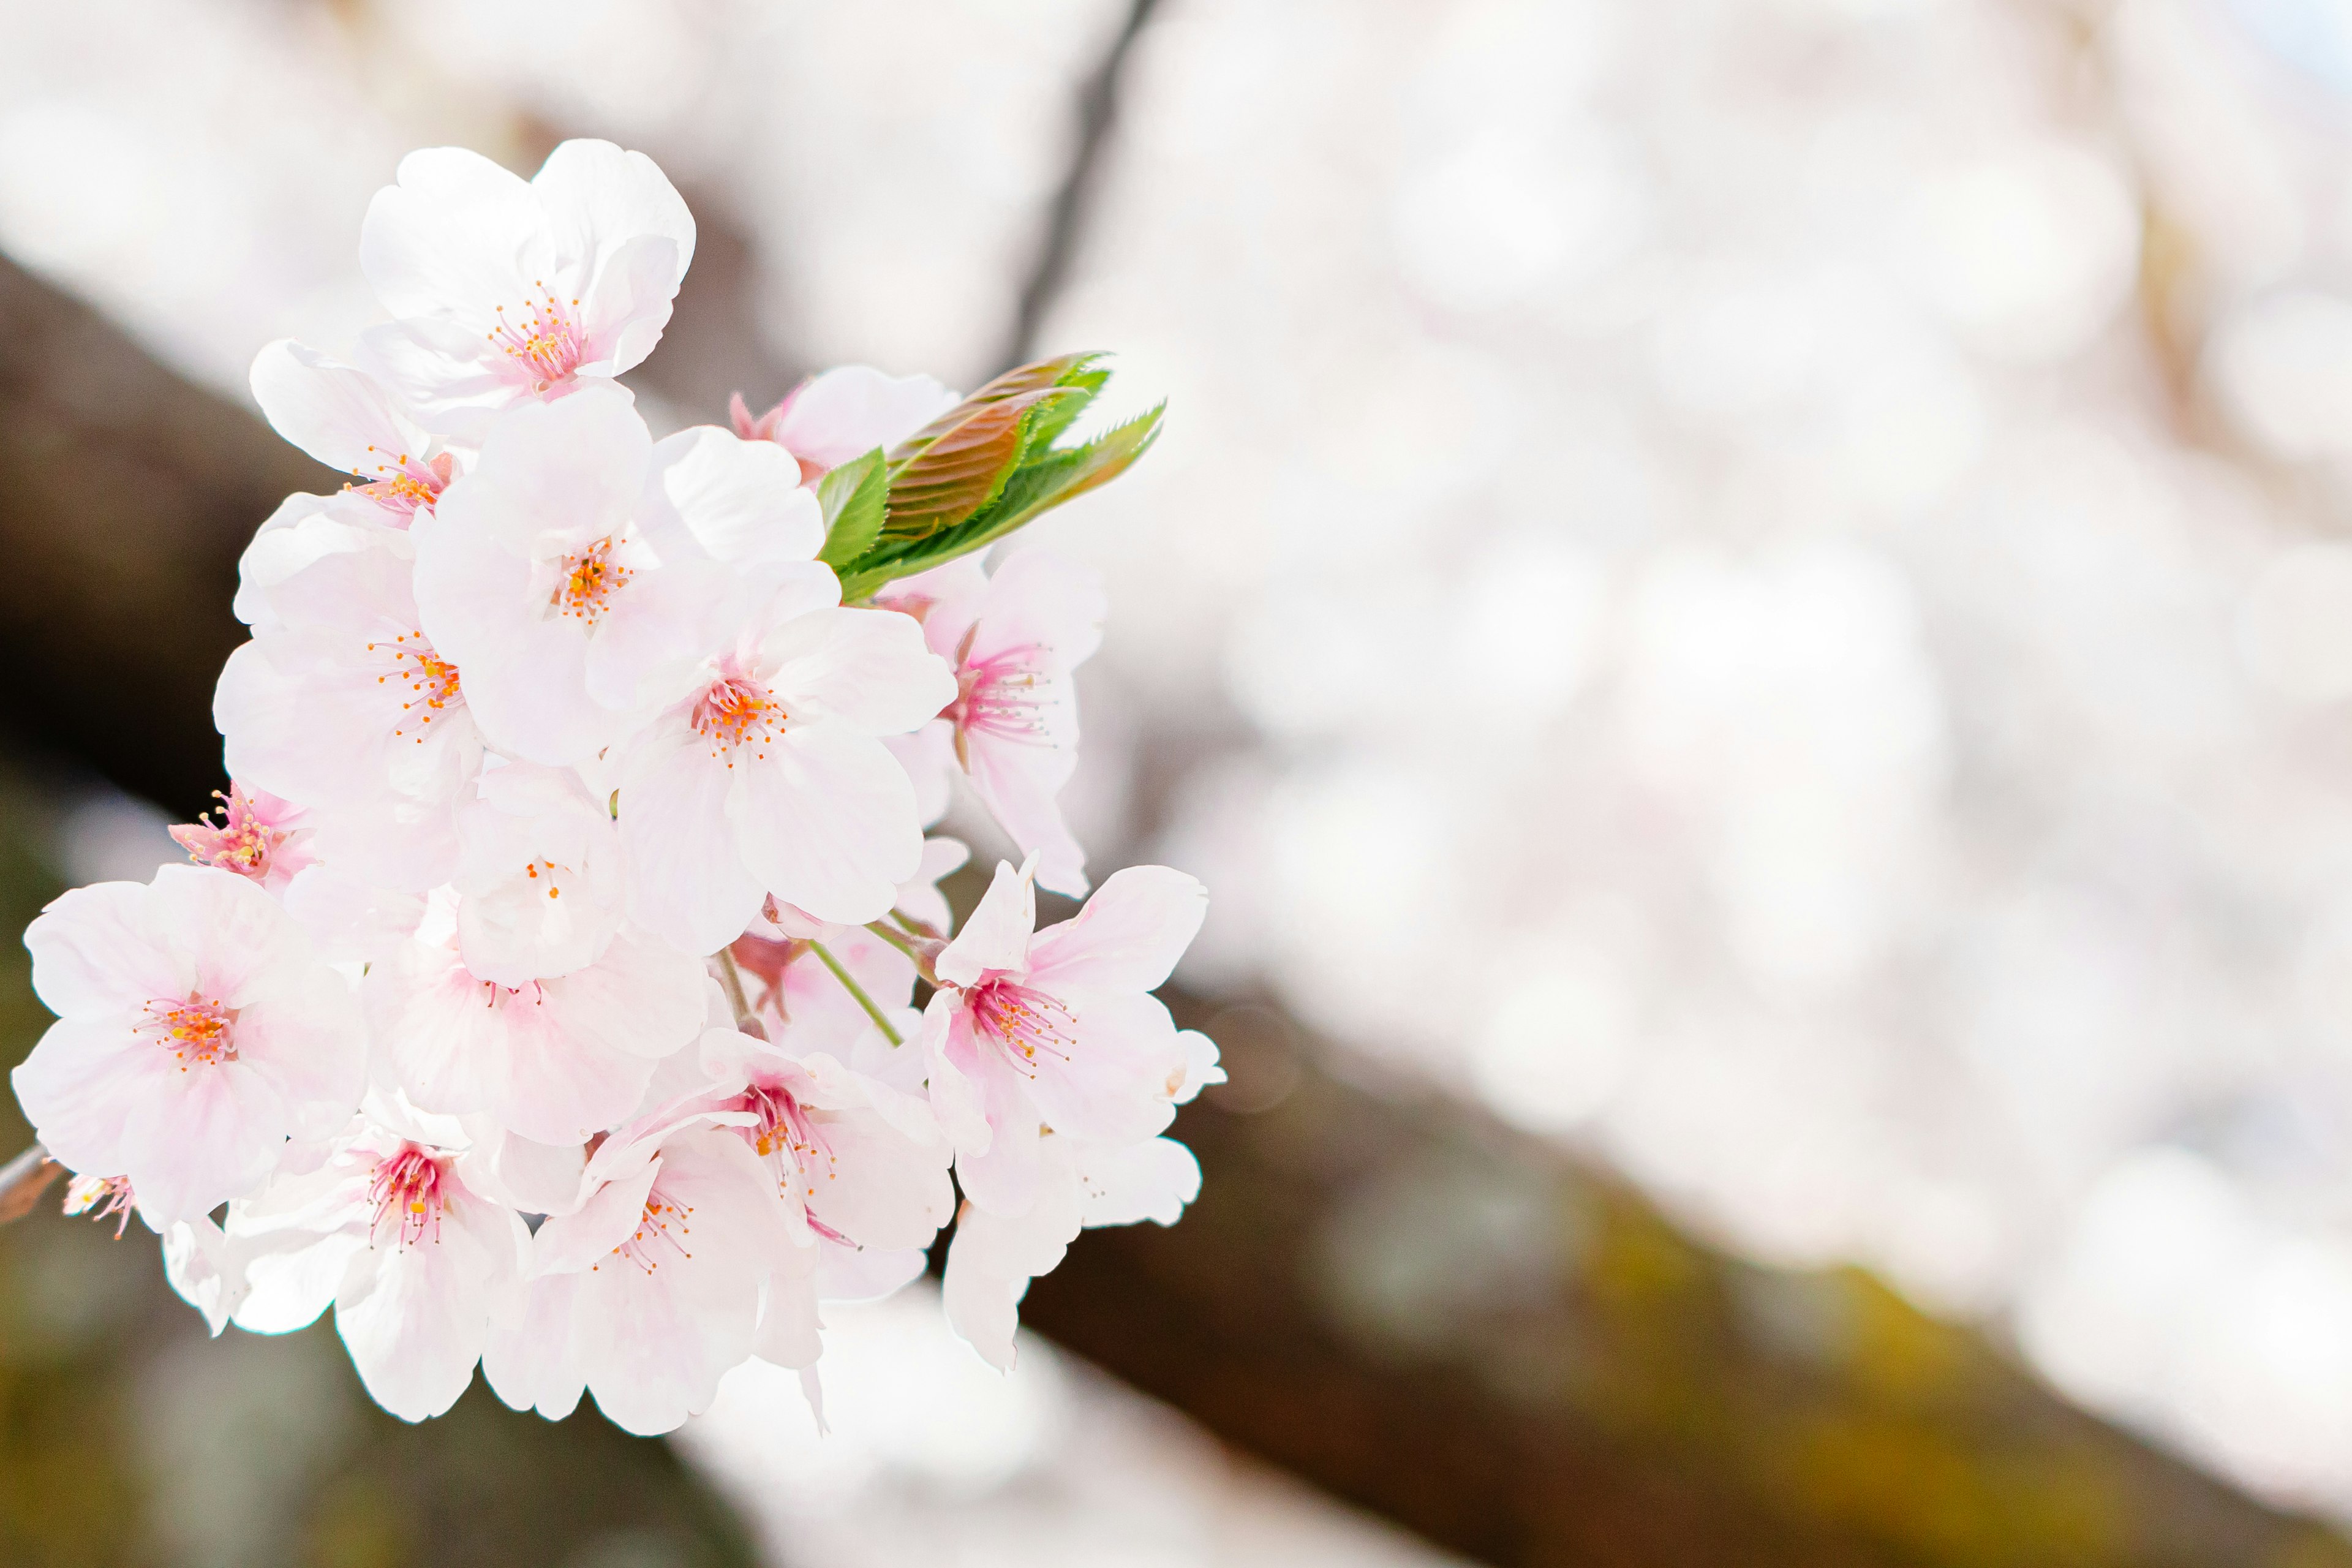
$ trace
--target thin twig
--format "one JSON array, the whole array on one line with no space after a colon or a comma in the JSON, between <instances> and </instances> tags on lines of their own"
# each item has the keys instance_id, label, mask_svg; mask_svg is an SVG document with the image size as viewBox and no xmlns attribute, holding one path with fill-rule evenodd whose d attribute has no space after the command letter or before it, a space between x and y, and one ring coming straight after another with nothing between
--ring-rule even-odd
<instances>
[{"instance_id":1,"label":"thin twig","mask_svg":"<svg viewBox=\"0 0 2352 1568\"><path fill-rule=\"evenodd\" d=\"M820 942L811 941L808 945L848 992L894 1047L904 1044L903 1038L890 1023L885 1014L835 957Z\"/></svg>"},{"instance_id":2,"label":"thin twig","mask_svg":"<svg viewBox=\"0 0 2352 1568\"><path fill-rule=\"evenodd\" d=\"M28 1215L55 1179L63 1173L64 1168L51 1159L42 1145L37 1142L0 1168L0 1224L11 1222Z\"/></svg>"},{"instance_id":3,"label":"thin twig","mask_svg":"<svg viewBox=\"0 0 2352 1568\"><path fill-rule=\"evenodd\" d=\"M1058 300L1085 229L1088 206L1115 116L1120 74L1136 41L1154 11L1158 0L1130 0L1129 13L1108 50L1078 89L1076 107L1078 124L1069 163L1047 214L1037 255L1024 286L1013 325L998 356L998 365L1008 368L1036 357L1036 342L1047 312Z\"/></svg>"},{"instance_id":4,"label":"thin twig","mask_svg":"<svg viewBox=\"0 0 2352 1568\"><path fill-rule=\"evenodd\" d=\"M719 969L721 981L738 1026L743 1032L765 1035L751 1005L741 975L730 948L723 947L713 956Z\"/></svg>"}]
</instances>

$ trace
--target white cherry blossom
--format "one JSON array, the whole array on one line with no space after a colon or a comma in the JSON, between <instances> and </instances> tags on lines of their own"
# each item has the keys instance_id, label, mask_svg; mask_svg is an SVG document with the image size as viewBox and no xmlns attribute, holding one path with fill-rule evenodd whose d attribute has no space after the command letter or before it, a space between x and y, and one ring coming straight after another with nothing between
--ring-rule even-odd
<instances>
[{"instance_id":1,"label":"white cherry blossom","mask_svg":"<svg viewBox=\"0 0 2352 1568\"><path fill-rule=\"evenodd\" d=\"M462 900L437 896L418 932L372 969L362 988L384 1077L416 1103L453 1116L481 1112L499 1126L540 1144L575 1144L628 1116L642 1099L656 1063L693 1041L704 1022L706 978L698 963L644 935L625 930L611 939L595 963L558 976L502 984L474 973L461 956Z\"/></svg>"},{"instance_id":2,"label":"white cherry blossom","mask_svg":"<svg viewBox=\"0 0 2352 1568\"><path fill-rule=\"evenodd\" d=\"M641 1436L667 1432L709 1405L724 1373L761 1347L786 1356L785 1364L808 1365L818 1352L813 1306L800 1318L782 1307L763 1323L763 1297L775 1262L814 1256L790 1240L786 1208L771 1174L740 1134L698 1115L622 1131L601 1146L583 1174L583 1197L575 1209L543 1220L531 1241L526 1308L516 1324L491 1331L483 1368L492 1389L510 1406L559 1419L574 1408L584 1389L614 1425Z\"/></svg>"},{"instance_id":3,"label":"white cherry blossom","mask_svg":"<svg viewBox=\"0 0 2352 1568\"><path fill-rule=\"evenodd\" d=\"M711 952L743 932L770 894L823 921L858 923L882 915L919 866L923 848L911 784L878 738L915 729L953 697L953 679L905 616L837 606L838 585L823 566L794 573L703 668L690 690L636 739L628 753L620 796L635 918L688 952Z\"/></svg>"},{"instance_id":4,"label":"white cherry blossom","mask_svg":"<svg viewBox=\"0 0 2352 1568\"><path fill-rule=\"evenodd\" d=\"M285 439L331 467L352 474L356 481L347 491L375 504L387 526L406 527L419 510L429 510L455 473L456 455L410 418L383 385L365 371L339 363L289 339L267 345L254 362L250 377L253 393L266 417Z\"/></svg>"},{"instance_id":5,"label":"white cherry blossom","mask_svg":"<svg viewBox=\"0 0 2352 1568\"><path fill-rule=\"evenodd\" d=\"M610 815L572 772L520 763L487 768L477 782L475 796L457 810L458 858L451 883L460 896L457 908L458 950L467 967L479 978L508 986L568 974L600 958L622 925L624 899L617 837Z\"/></svg>"},{"instance_id":6,"label":"white cherry blossom","mask_svg":"<svg viewBox=\"0 0 2352 1568\"><path fill-rule=\"evenodd\" d=\"M719 628L757 594L761 563L812 558L822 540L815 500L793 485L792 459L772 445L746 443L708 426L655 445L625 391L595 386L557 402L515 409L488 433L475 468L444 494L432 518L416 523L415 595L426 630L467 673L469 700L485 732L501 752L553 766L584 763L625 735L678 689Z\"/></svg>"},{"instance_id":7,"label":"white cherry blossom","mask_svg":"<svg viewBox=\"0 0 2352 1568\"><path fill-rule=\"evenodd\" d=\"M158 1225L203 1216L221 1202L252 1192L277 1169L290 1139L319 1139L342 1124L357 1103L363 1076L363 1028L346 983L323 964L301 929L262 889L245 878L215 868L167 865L147 885L112 881L67 892L27 929L35 991L58 1017L11 1079L20 1101L50 1154L76 1173L123 1176Z\"/></svg>"},{"instance_id":8,"label":"white cherry blossom","mask_svg":"<svg viewBox=\"0 0 2352 1568\"><path fill-rule=\"evenodd\" d=\"M232 1205L225 1232L244 1250L243 1268L250 1287L232 1321L252 1332L285 1332L309 1325L331 1303L337 1328L371 1396L394 1415L413 1422L445 1412L467 1388L492 1323L514 1321L521 1311L521 1268L531 1238L520 1214L478 1194L468 1184L461 1150L438 1143L417 1129L396 1129L362 1116L315 1169L284 1175L255 1197Z\"/></svg>"},{"instance_id":9,"label":"white cherry blossom","mask_svg":"<svg viewBox=\"0 0 2352 1568\"><path fill-rule=\"evenodd\" d=\"M371 879L421 891L446 878L455 853L454 806L482 764L483 746L456 662L424 633L411 585L411 535L383 531L346 549L350 538L331 518L319 515L295 527L328 536L334 546L257 595L268 614L253 639L231 654L215 693L215 710L231 774L247 784L313 808L318 852L363 867Z\"/></svg>"},{"instance_id":10,"label":"white cherry blossom","mask_svg":"<svg viewBox=\"0 0 2352 1568\"><path fill-rule=\"evenodd\" d=\"M1006 1216L1024 1214L1039 1196L1039 1136L1045 1128L1086 1142L1126 1144L1150 1139L1166 1126L1192 1073L1186 1047L1164 1006L1149 993L1163 983L1206 915L1206 892L1194 879L1162 867L1129 868L1112 876L1072 920L1034 932L1034 858L1018 871L1001 862L990 889L961 933L932 961L940 983L926 1010L923 1038L934 1108L957 1148L957 1173L968 1199Z\"/></svg>"},{"instance_id":11,"label":"white cherry blossom","mask_svg":"<svg viewBox=\"0 0 2352 1568\"><path fill-rule=\"evenodd\" d=\"M601 141L575 140L560 144L529 183L468 150L441 147L410 153L369 207L362 230L361 264L391 320L363 335L362 359L433 430L474 438L500 410L619 375L643 361L657 342L695 248L695 225L681 198L651 160Z\"/></svg>"}]
</instances>

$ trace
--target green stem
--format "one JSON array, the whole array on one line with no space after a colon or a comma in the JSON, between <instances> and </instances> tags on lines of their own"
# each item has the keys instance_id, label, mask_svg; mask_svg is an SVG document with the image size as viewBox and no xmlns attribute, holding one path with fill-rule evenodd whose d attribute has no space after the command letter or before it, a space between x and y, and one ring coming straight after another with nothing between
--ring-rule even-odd
<instances>
[{"instance_id":1,"label":"green stem","mask_svg":"<svg viewBox=\"0 0 2352 1568\"><path fill-rule=\"evenodd\" d=\"M940 983L928 957L908 940L908 936L892 929L881 921L868 922L866 929L883 939L912 960L921 978L936 988Z\"/></svg>"},{"instance_id":2,"label":"green stem","mask_svg":"<svg viewBox=\"0 0 2352 1568\"><path fill-rule=\"evenodd\" d=\"M719 970L721 981L739 1026L747 1029L755 1017L739 969L730 948L723 947L714 955Z\"/></svg>"},{"instance_id":3,"label":"green stem","mask_svg":"<svg viewBox=\"0 0 2352 1568\"><path fill-rule=\"evenodd\" d=\"M835 956L820 942L811 941L808 945L848 992L894 1047L903 1045L903 1038L892 1026L884 1013Z\"/></svg>"}]
</instances>

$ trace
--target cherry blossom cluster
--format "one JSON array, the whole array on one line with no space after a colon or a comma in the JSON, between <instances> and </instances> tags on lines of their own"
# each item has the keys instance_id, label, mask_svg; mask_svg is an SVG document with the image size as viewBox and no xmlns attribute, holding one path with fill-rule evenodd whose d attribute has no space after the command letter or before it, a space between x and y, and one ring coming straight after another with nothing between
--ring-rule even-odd
<instances>
[{"instance_id":1,"label":"cherry blossom cluster","mask_svg":"<svg viewBox=\"0 0 2352 1568\"><path fill-rule=\"evenodd\" d=\"M1066 436L1105 377L1087 355L1028 365L961 399L933 381L851 366L812 377L772 410L655 439L620 377L656 348L695 247L687 206L645 155L576 140L526 182L470 152L415 153L366 213L361 260L385 313L345 363L287 341L257 356L252 389L280 434L354 479L337 493L290 496L248 547L235 607L253 635L226 662L215 703L233 784L216 818L173 829L194 863L65 893L26 931L37 991L58 1017L13 1082L47 1153L74 1174L66 1205L155 1229L173 1283L214 1327L286 1332L329 1310L369 1391L409 1420L447 1410L476 1370L508 1405L561 1418L586 1394L620 1426L659 1433L709 1405L725 1372L754 1356L796 1370L814 1400L825 1303L881 1297L911 1280L950 1223L943 1295L954 1327L993 1363L1011 1365L1018 1300L1085 1226L1174 1220L1198 1188L1198 1166L1162 1130L1216 1069L1216 1050L1152 998L1203 919L1204 889L1163 867L1118 871L1066 921L1035 930L1035 889L1085 896L1086 863L1056 802L1076 758L1073 671L1098 645L1104 594L1090 572L1028 549L985 571L981 552L1045 510L1116 476L1150 443L1158 413L1081 442ZM960 931L937 885L969 852L933 836L961 781L1025 858L1003 865Z\"/></svg>"}]
</instances>

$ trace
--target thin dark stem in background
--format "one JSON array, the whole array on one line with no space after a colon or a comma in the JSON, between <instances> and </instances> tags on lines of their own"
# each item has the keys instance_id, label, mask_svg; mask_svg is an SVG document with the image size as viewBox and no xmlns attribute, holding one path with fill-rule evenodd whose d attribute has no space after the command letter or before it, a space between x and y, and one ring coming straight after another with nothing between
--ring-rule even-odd
<instances>
[{"instance_id":1,"label":"thin dark stem in background","mask_svg":"<svg viewBox=\"0 0 2352 1568\"><path fill-rule=\"evenodd\" d=\"M1117 113L1120 79L1128 57L1156 9L1160 0L1132 0L1128 15L1100 62L1081 86L1076 96L1077 133L1069 165L1049 209L1041 243L1008 336L995 361L999 371L1039 356L1037 336L1045 315L1059 296L1086 226L1099 167Z\"/></svg>"}]
</instances>

